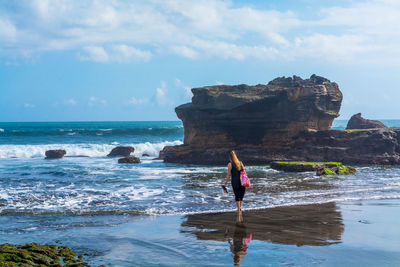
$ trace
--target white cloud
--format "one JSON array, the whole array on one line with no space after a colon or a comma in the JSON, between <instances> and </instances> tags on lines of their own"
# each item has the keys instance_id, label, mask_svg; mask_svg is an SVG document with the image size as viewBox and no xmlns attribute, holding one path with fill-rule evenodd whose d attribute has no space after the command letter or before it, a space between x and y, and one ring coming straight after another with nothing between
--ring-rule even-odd
<instances>
[{"instance_id":1,"label":"white cloud","mask_svg":"<svg viewBox=\"0 0 400 267\"><path fill-rule=\"evenodd\" d=\"M155 99L157 104L161 106L165 106L165 105L169 104L169 100L166 94L167 92L167 85L163 80L160 87L156 88Z\"/></svg>"},{"instance_id":2,"label":"white cloud","mask_svg":"<svg viewBox=\"0 0 400 267\"><path fill-rule=\"evenodd\" d=\"M4 41L10 42L14 42L16 40L17 34L17 30L16 28L9 20L0 18L0 39Z\"/></svg>"},{"instance_id":3,"label":"white cloud","mask_svg":"<svg viewBox=\"0 0 400 267\"><path fill-rule=\"evenodd\" d=\"M90 97L88 102L88 106L102 106L107 105L107 101L103 99L101 99L93 96L91 97Z\"/></svg>"},{"instance_id":4,"label":"white cloud","mask_svg":"<svg viewBox=\"0 0 400 267\"><path fill-rule=\"evenodd\" d=\"M26 103L24 105L25 108L33 108L36 106L34 104Z\"/></svg>"},{"instance_id":5,"label":"white cloud","mask_svg":"<svg viewBox=\"0 0 400 267\"><path fill-rule=\"evenodd\" d=\"M131 97L133 98L129 99L128 104L136 106L139 105L143 105L148 103L148 99L146 98L141 98Z\"/></svg>"},{"instance_id":6,"label":"white cloud","mask_svg":"<svg viewBox=\"0 0 400 267\"><path fill-rule=\"evenodd\" d=\"M137 49L136 48L125 45L115 45L111 48L115 53L115 57L116 61L121 62L141 61L145 61L145 62L150 60L152 56L152 53L148 51L145 51Z\"/></svg>"},{"instance_id":7,"label":"white cloud","mask_svg":"<svg viewBox=\"0 0 400 267\"><path fill-rule=\"evenodd\" d=\"M176 78L174 82L175 86L180 87L183 89L184 93L184 98L186 99L190 99L192 96L191 87L184 84L180 79Z\"/></svg>"},{"instance_id":8,"label":"white cloud","mask_svg":"<svg viewBox=\"0 0 400 267\"><path fill-rule=\"evenodd\" d=\"M100 46L87 46L83 48L85 53L80 55L80 59L84 61L90 61L106 63L107 62L116 62L125 63L137 61L148 61L151 59L152 53L148 51L144 51L125 45L114 45L108 49L108 51L104 48Z\"/></svg>"},{"instance_id":9,"label":"white cloud","mask_svg":"<svg viewBox=\"0 0 400 267\"><path fill-rule=\"evenodd\" d=\"M161 54L171 53L194 60L206 57L241 60L251 58L266 60L294 60L300 57L315 58L325 61L356 62L378 62L400 64L400 37L398 33L400 26L400 0L379 0L349 1L344 7L333 1L325 3L325 7L308 11L310 16L306 16L295 10L281 11L264 8L256 8L247 3L239 4L230 1L218 0L191 1L179 0L124 1L120 0L111 1L101 0L83 1L59 0L55 1L41 0L31 1L23 0L11 2L0 9L0 53L11 57L17 55L30 56L48 51L63 50L76 51L80 59L98 62L117 62L121 63L146 62Z\"/></svg>"},{"instance_id":10,"label":"white cloud","mask_svg":"<svg viewBox=\"0 0 400 267\"><path fill-rule=\"evenodd\" d=\"M70 98L70 99L65 100L65 104L73 106L77 104L77 102L74 98Z\"/></svg>"},{"instance_id":11,"label":"white cloud","mask_svg":"<svg viewBox=\"0 0 400 267\"><path fill-rule=\"evenodd\" d=\"M105 51L103 47L97 46L87 46L82 49L87 53L83 55L80 56L81 60L86 60L98 62L107 62L109 59L108 53Z\"/></svg>"},{"instance_id":12,"label":"white cloud","mask_svg":"<svg viewBox=\"0 0 400 267\"><path fill-rule=\"evenodd\" d=\"M175 46L171 48L174 53L183 57L189 58L191 59L195 59L199 57L199 53L195 50L186 46Z\"/></svg>"}]
</instances>

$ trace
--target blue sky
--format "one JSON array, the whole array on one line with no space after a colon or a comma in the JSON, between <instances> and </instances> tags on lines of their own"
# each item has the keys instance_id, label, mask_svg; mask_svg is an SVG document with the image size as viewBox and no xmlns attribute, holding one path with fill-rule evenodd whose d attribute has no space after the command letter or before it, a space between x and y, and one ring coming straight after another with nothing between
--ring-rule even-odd
<instances>
[{"instance_id":1,"label":"blue sky","mask_svg":"<svg viewBox=\"0 0 400 267\"><path fill-rule=\"evenodd\" d=\"M340 119L346 119L355 113L362 112L365 117L377 119L400 119L398 100L400 96L398 79L400 72L400 0L343 0L335 1L305 0L225 1L221 0L197 1L147 1L110 1L30 0L14 1L0 0L0 121L69 121L92 120L177 120L173 107L191 101L190 88L219 84L251 84L266 83L275 77L296 75L306 78L315 73L338 83L344 95Z\"/></svg>"}]
</instances>

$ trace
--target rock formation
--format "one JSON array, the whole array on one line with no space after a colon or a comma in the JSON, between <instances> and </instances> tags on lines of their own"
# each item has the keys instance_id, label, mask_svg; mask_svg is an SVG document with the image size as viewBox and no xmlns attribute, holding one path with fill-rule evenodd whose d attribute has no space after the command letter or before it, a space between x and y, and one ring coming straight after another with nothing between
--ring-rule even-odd
<instances>
[{"instance_id":1,"label":"rock formation","mask_svg":"<svg viewBox=\"0 0 400 267\"><path fill-rule=\"evenodd\" d=\"M49 150L45 152L46 159L59 159L63 157L66 153L66 151L61 149L57 149L59 150Z\"/></svg>"},{"instance_id":2,"label":"rock formation","mask_svg":"<svg viewBox=\"0 0 400 267\"><path fill-rule=\"evenodd\" d=\"M111 157L118 157L116 156L126 157L130 156L130 154L134 152L134 147L128 146L119 146L114 148L113 148L111 152L106 156Z\"/></svg>"},{"instance_id":3,"label":"rock formation","mask_svg":"<svg viewBox=\"0 0 400 267\"><path fill-rule=\"evenodd\" d=\"M304 80L298 77L288 78L278 78L265 85L249 86L245 85L229 86L225 85L197 88L191 89L194 95L191 103L185 104L176 108L177 115L183 121L184 129L184 144L179 146L167 146L161 151L160 156L166 162L201 164L226 164L228 160L228 152L234 148L241 160L248 164L265 164L275 160L316 161L324 162L329 161L337 161L346 164L400 164L400 128L387 128L350 131L352 130L329 130L334 118L338 117L342 99L342 94L337 84L324 78L313 75L308 79Z\"/></svg>"},{"instance_id":4,"label":"rock formation","mask_svg":"<svg viewBox=\"0 0 400 267\"><path fill-rule=\"evenodd\" d=\"M357 114L353 115L349 121L348 122L346 129L364 129L383 128L387 128L382 122L375 120L371 120L365 119L361 116L361 112Z\"/></svg>"},{"instance_id":5,"label":"rock formation","mask_svg":"<svg viewBox=\"0 0 400 267\"><path fill-rule=\"evenodd\" d=\"M176 108L177 115L183 121L184 131L184 144L195 147L204 147L235 146L243 144L272 147L280 147L290 141L291 137L303 130L311 129L316 130L326 130L330 128L334 118L338 117L342 99L342 94L337 85L324 78L313 75L308 79L304 80L296 76L292 78L278 78L265 85L250 86L246 85L229 86L225 85L196 88L192 89L193 94L192 103L185 104Z\"/></svg>"}]
</instances>

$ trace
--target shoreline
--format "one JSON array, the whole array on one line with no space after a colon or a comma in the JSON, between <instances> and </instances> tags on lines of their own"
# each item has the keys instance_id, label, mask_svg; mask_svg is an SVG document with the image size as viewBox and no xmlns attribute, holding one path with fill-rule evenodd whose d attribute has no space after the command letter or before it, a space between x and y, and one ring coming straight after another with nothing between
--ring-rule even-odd
<instances>
[{"instance_id":1,"label":"shoreline","mask_svg":"<svg viewBox=\"0 0 400 267\"><path fill-rule=\"evenodd\" d=\"M164 216L90 215L71 216L65 215L1 216L0 244L6 242L17 244L32 242L67 245L79 253L88 255L83 259L92 265L109 264L118 266L131 264L151 266L157 265L168 266L204 266L217 264L223 266L232 266L235 254L232 245L251 236L250 241L241 258L241 266L266 265L326 266L344 265L365 266L393 266L400 261L400 229L396 226L400 215L400 199L386 199L381 200L347 201L337 203L333 202L322 204L289 206L252 211L243 211L244 222L237 224L235 212ZM19 222L23 221L31 227L22 229L15 225L14 229L6 229L7 221Z\"/></svg>"}]
</instances>

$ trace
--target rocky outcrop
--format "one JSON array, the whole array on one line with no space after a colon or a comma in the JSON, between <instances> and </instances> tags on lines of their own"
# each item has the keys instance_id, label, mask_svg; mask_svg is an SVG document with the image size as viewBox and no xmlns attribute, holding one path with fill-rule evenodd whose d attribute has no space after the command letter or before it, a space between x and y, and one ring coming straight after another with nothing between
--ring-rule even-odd
<instances>
[{"instance_id":1,"label":"rocky outcrop","mask_svg":"<svg viewBox=\"0 0 400 267\"><path fill-rule=\"evenodd\" d=\"M380 129L376 129L352 131L344 130L333 130L313 132L304 132L298 135L295 142L297 144L286 154L286 158L293 160L318 161L336 161L348 164L382 164L389 165L400 164L400 128L384 128Z\"/></svg>"},{"instance_id":2,"label":"rocky outcrop","mask_svg":"<svg viewBox=\"0 0 400 267\"><path fill-rule=\"evenodd\" d=\"M361 112L357 114L353 115L349 121L348 122L346 129L364 129L383 128L387 128L382 122L375 120L370 120L366 119L361 116Z\"/></svg>"},{"instance_id":3,"label":"rocky outcrop","mask_svg":"<svg viewBox=\"0 0 400 267\"><path fill-rule=\"evenodd\" d=\"M331 168L338 167L342 165L340 162L303 162L283 161L274 161L270 163L270 167L273 169L288 172L304 172L317 171L318 169L325 168Z\"/></svg>"},{"instance_id":4,"label":"rocky outcrop","mask_svg":"<svg viewBox=\"0 0 400 267\"><path fill-rule=\"evenodd\" d=\"M111 157L118 157L116 156L126 157L130 156L130 154L134 152L134 147L130 146L119 146L114 148L113 148L111 152L106 156Z\"/></svg>"},{"instance_id":5,"label":"rocky outcrop","mask_svg":"<svg viewBox=\"0 0 400 267\"><path fill-rule=\"evenodd\" d=\"M179 106L175 110L179 118L183 121L184 131L184 145L188 145L194 148L225 147L235 147L239 145L251 145L267 147L277 147L288 146L292 137L301 131L310 129L317 130L326 130L330 128L334 118L338 117L342 99L342 94L337 84L324 78L313 75L308 79L304 80L296 76L292 78L278 78L265 85L258 85L252 86L244 85L230 86L226 85L210 86L192 89L193 95L192 102Z\"/></svg>"},{"instance_id":6,"label":"rocky outcrop","mask_svg":"<svg viewBox=\"0 0 400 267\"><path fill-rule=\"evenodd\" d=\"M118 159L118 163L126 163L130 164L141 163L140 158L132 156L127 156L129 157L125 157Z\"/></svg>"},{"instance_id":7,"label":"rocky outcrop","mask_svg":"<svg viewBox=\"0 0 400 267\"><path fill-rule=\"evenodd\" d=\"M45 152L46 159L59 159L63 157L66 153L66 151L61 149L57 149L59 150L49 150Z\"/></svg>"},{"instance_id":8,"label":"rocky outcrop","mask_svg":"<svg viewBox=\"0 0 400 267\"><path fill-rule=\"evenodd\" d=\"M278 78L265 85L249 86L245 85L231 86L222 85L192 89L193 95L192 102L175 108L177 115L183 121L185 137L183 145L165 147L160 153L160 157L166 162L221 165L227 163L229 159L229 151L234 149L245 164L266 164L273 161L311 161L326 162L330 161L341 162L345 164L400 164L400 128L390 128L347 130L330 130L333 119L337 117L341 105L342 95L337 84L324 78L313 75L308 79L304 80L298 77L288 78Z\"/></svg>"}]
</instances>

